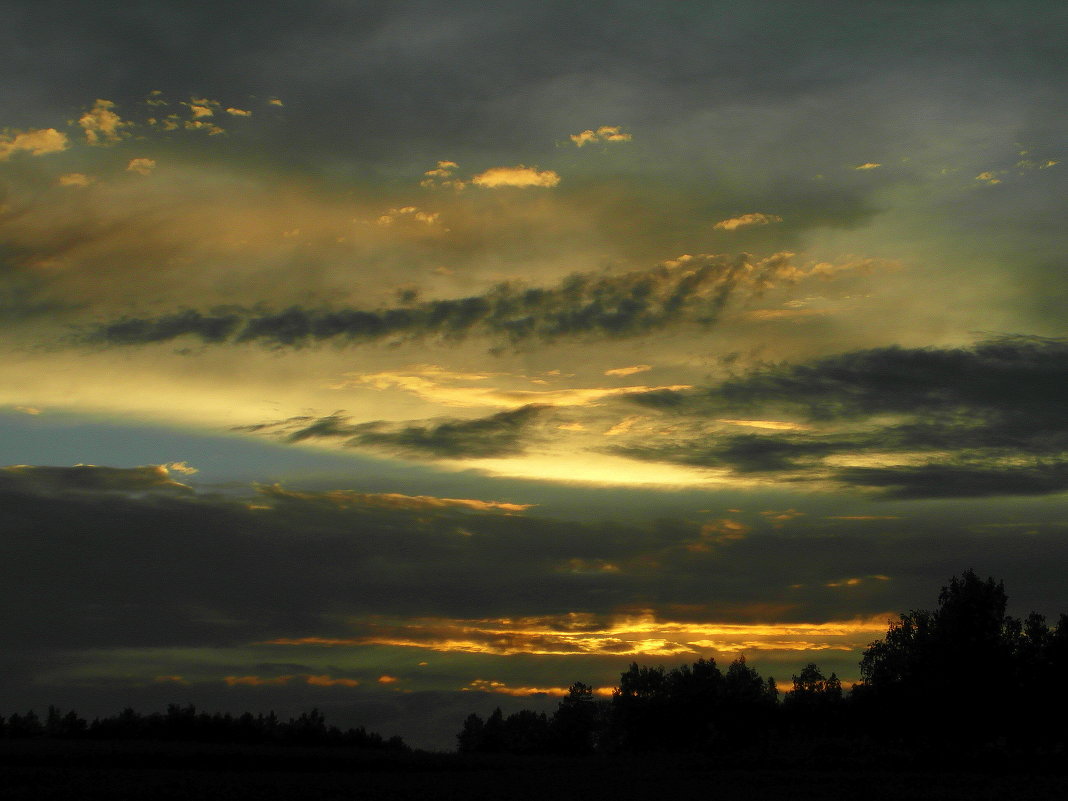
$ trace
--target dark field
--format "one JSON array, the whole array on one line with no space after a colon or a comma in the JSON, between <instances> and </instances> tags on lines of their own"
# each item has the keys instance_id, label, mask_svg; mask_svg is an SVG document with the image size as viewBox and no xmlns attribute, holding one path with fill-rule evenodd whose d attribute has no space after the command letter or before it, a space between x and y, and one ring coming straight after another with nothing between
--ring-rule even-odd
<instances>
[{"instance_id":1,"label":"dark field","mask_svg":"<svg viewBox=\"0 0 1068 801\"><path fill-rule=\"evenodd\" d=\"M455 799L459 801L517 799L656 799L670 796L706 799L759 799L801 801L936 799L940 801L1043 801L1068 798L1068 776L1038 771L944 772L926 771L917 766L902 770L862 768L836 771L800 767L740 769L706 763L696 758L578 759L471 758L454 755L357 753L325 749L288 749L217 747L184 744L20 742L0 744L0 799L15 801L23 799L148 799L164 801L272 799Z\"/></svg>"}]
</instances>

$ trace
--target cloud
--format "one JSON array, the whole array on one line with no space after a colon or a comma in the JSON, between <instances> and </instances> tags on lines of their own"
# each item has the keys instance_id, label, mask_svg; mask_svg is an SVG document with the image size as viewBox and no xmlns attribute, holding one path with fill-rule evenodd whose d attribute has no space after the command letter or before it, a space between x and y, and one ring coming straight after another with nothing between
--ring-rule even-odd
<instances>
[{"instance_id":1,"label":"cloud","mask_svg":"<svg viewBox=\"0 0 1068 801\"><path fill-rule=\"evenodd\" d=\"M58 183L60 186L76 188L83 188L89 186L93 181L93 179L82 173L73 172L75 173L67 173L59 176Z\"/></svg>"},{"instance_id":2,"label":"cloud","mask_svg":"<svg viewBox=\"0 0 1068 801\"><path fill-rule=\"evenodd\" d=\"M614 451L638 458L709 467L726 467L740 474L775 476L776 480L863 488L889 498L920 498L1050 494L1068 490L1068 427L1063 414L1068 384L1068 339L1012 336L982 341L969 348L883 348L850 352L799 364L783 364L757 370L702 390L682 391L661 390L630 398L633 402L666 415L683 426L684 436L649 438L618 446ZM724 416L730 412L769 413L771 425L756 425L762 433L739 435L714 424L765 423Z\"/></svg>"},{"instance_id":3,"label":"cloud","mask_svg":"<svg viewBox=\"0 0 1068 801\"><path fill-rule=\"evenodd\" d=\"M526 430L532 425L545 407L537 405L527 405L516 409L481 418L434 420L420 424L379 421L355 423L338 414L308 421L301 418L272 426L254 426L259 430L274 428L284 431L289 442L297 442L313 439L341 439L346 448L375 448L415 458L434 459L484 458L519 454L523 449Z\"/></svg>"},{"instance_id":4,"label":"cloud","mask_svg":"<svg viewBox=\"0 0 1068 801\"><path fill-rule=\"evenodd\" d=\"M169 472L176 472L185 475L192 475L198 473L198 469L189 465L183 461L176 461L163 464L162 467Z\"/></svg>"},{"instance_id":5,"label":"cloud","mask_svg":"<svg viewBox=\"0 0 1068 801\"><path fill-rule=\"evenodd\" d=\"M136 493L152 491L188 492L190 488L170 479L166 466L145 466L133 468L120 468L83 465L68 467L15 465L0 468L0 487L5 491L31 492L46 494L119 492L124 493Z\"/></svg>"},{"instance_id":6,"label":"cloud","mask_svg":"<svg viewBox=\"0 0 1068 801\"><path fill-rule=\"evenodd\" d=\"M423 211L414 206L406 206L398 208L391 208L384 214L378 217L376 221L378 225L391 225L398 221L407 220L411 220L428 225L434 225L439 221L440 213L431 213Z\"/></svg>"},{"instance_id":7,"label":"cloud","mask_svg":"<svg viewBox=\"0 0 1068 801\"><path fill-rule=\"evenodd\" d=\"M183 127L187 130L198 130L205 131L210 136L218 135L225 133L225 130L216 124L203 121L198 118L193 120L188 120L183 123Z\"/></svg>"},{"instance_id":8,"label":"cloud","mask_svg":"<svg viewBox=\"0 0 1068 801\"><path fill-rule=\"evenodd\" d=\"M65 134L53 128L37 129L0 135L0 161L7 161L14 153L25 152L33 156L39 156L65 151L69 146L69 141Z\"/></svg>"},{"instance_id":9,"label":"cloud","mask_svg":"<svg viewBox=\"0 0 1068 801\"><path fill-rule=\"evenodd\" d=\"M127 171L135 172L143 176L150 174L157 167L157 163L154 159L141 157L131 159L126 168Z\"/></svg>"},{"instance_id":10,"label":"cloud","mask_svg":"<svg viewBox=\"0 0 1068 801\"><path fill-rule=\"evenodd\" d=\"M536 187L549 188L557 186L560 181L560 176L552 170L539 171L537 167L529 167L522 165L517 165L513 167L497 167L491 168L473 177L470 182L483 188L499 188L506 187L527 188Z\"/></svg>"},{"instance_id":11,"label":"cloud","mask_svg":"<svg viewBox=\"0 0 1068 801\"><path fill-rule=\"evenodd\" d=\"M367 645L416 648L446 653L462 653L504 656L525 655L554 656L673 657L702 654L710 650L719 652L857 650L885 632L886 622L882 618L810 624L714 624L665 620L646 610L634 615L604 618L589 614L493 619L462 619L428 618L367 625L367 634L317 644L339 647ZM282 638L271 642L280 646L312 644L309 640Z\"/></svg>"},{"instance_id":12,"label":"cloud","mask_svg":"<svg viewBox=\"0 0 1068 801\"><path fill-rule=\"evenodd\" d=\"M396 493L362 493L346 490L338 490L322 492L298 492L285 490L278 483L267 487L259 487L260 493L269 498L283 498L289 500L301 500L313 503L327 503L341 509L357 506L397 510L437 511L450 510L459 510L489 513L518 514L529 510L534 505L474 499L444 498L432 496L413 496Z\"/></svg>"},{"instance_id":13,"label":"cloud","mask_svg":"<svg viewBox=\"0 0 1068 801\"><path fill-rule=\"evenodd\" d=\"M233 107L227 107L224 111L232 116L243 117L248 117L252 116L252 111Z\"/></svg>"},{"instance_id":14,"label":"cloud","mask_svg":"<svg viewBox=\"0 0 1068 801\"><path fill-rule=\"evenodd\" d=\"M836 271L820 264L808 269L796 267L793 253L778 253L760 260L745 254L735 257L706 254L683 255L650 269L617 274L575 274L550 287L530 287L518 282L501 284L483 294L455 299L426 301L400 307L369 310L292 307L278 313L235 309L211 313L187 310L154 318L124 318L95 327L80 336L81 341L104 345L132 345L167 341L187 334L210 344L256 342L275 347L299 347L326 341L355 344L385 340L402 341L434 336L453 341L469 336L484 336L516 344L586 337L624 338L638 336L679 323L709 327L717 322L725 306L735 294L752 297L780 285L790 286L813 278L833 278ZM863 261L840 266L837 272L874 270L875 262Z\"/></svg>"},{"instance_id":15,"label":"cloud","mask_svg":"<svg viewBox=\"0 0 1068 801\"><path fill-rule=\"evenodd\" d=\"M637 386L615 387L577 387L550 389L507 389L499 385L509 379L544 385L548 380L506 373L453 373L432 365L413 365L408 368L367 374L347 373L344 380L330 385L331 389L343 389L355 386L372 387L379 390L399 389L436 403L454 406L498 406L512 408L533 403L560 406L578 406L596 403L605 398L661 389L676 390L688 389L689 385L676 385L661 387ZM487 385L483 382L491 378L498 379L497 385Z\"/></svg>"},{"instance_id":16,"label":"cloud","mask_svg":"<svg viewBox=\"0 0 1068 801\"><path fill-rule=\"evenodd\" d=\"M579 148L587 144L605 142L625 142L633 140L631 134L622 132L620 126L602 126L595 130L589 129L583 131L578 134L573 134L569 137Z\"/></svg>"},{"instance_id":17,"label":"cloud","mask_svg":"<svg viewBox=\"0 0 1068 801\"><path fill-rule=\"evenodd\" d=\"M1001 183L1001 179L997 177L998 173L994 171L985 171L978 174L974 179L987 185L996 185Z\"/></svg>"},{"instance_id":18,"label":"cloud","mask_svg":"<svg viewBox=\"0 0 1068 801\"><path fill-rule=\"evenodd\" d=\"M125 129L131 126L131 122L122 120L120 116L114 111L115 103L109 100L97 99L93 107L78 119L78 123L84 131L87 142L92 145L101 145L114 144L129 135Z\"/></svg>"},{"instance_id":19,"label":"cloud","mask_svg":"<svg viewBox=\"0 0 1068 801\"><path fill-rule=\"evenodd\" d=\"M990 497L1047 495L1068 491L1068 460L1059 460L1051 463L1045 460L1027 464L1015 459L1013 463L1000 465L973 465L948 462L912 466L900 466L881 468L856 467L839 470L834 477L846 485L878 489L887 498L901 499Z\"/></svg>"},{"instance_id":20,"label":"cloud","mask_svg":"<svg viewBox=\"0 0 1068 801\"><path fill-rule=\"evenodd\" d=\"M449 160L439 160L436 167L424 172L425 177L420 183L421 187L433 189L450 188L458 191L466 188L466 182L458 178L452 177L459 166L456 162Z\"/></svg>"},{"instance_id":21,"label":"cloud","mask_svg":"<svg viewBox=\"0 0 1068 801\"><path fill-rule=\"evenodd\" d=\"M882 166L882 164L873 162L867 162L856 166L852 169L859 170L869 170L876 169Z\"/></svg>"},{"instance_id":22,"label":"cloud","mask_svg":"<svg viewBox=\"0 0 1068 801\"><path fill-rule=\"evenodd\" d=\"M713 225L714 229L732 231L742 227L758 225L765 225L782 221L782 217L776 215L772 215L760 213L748 213L740 216L719 221Z\"/></svg>"},{"instance_id":23,"label":"cloud","mask_svg":"<svg viewBox=\"0 0 1068 801\"><path fill-rule=\"evenodd\" d=\"M637 365L619 368L615 368L604 371L604 375L609 376L614 376L623 377L651 370L653 366L642 364L641 365Z\"/></svg>"}]
</instances>

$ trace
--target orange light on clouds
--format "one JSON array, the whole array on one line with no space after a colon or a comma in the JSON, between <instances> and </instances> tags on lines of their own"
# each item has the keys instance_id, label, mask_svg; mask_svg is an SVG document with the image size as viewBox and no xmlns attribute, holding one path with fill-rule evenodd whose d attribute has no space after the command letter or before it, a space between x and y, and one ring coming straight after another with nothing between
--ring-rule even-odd
<instances>
[{"instance_id":1,"label":"orange light on clouds","mask_svg":"<svg viewBox=\"0 0 1068 801\"><path fill-rule=\"evenodd\" d=\"M516 697L526 697L534 695L546 695L560 697L566 696L569 692L569 687L542 687L526 686L514 687L499 681L482 679L472 680L467 686L460 688L462 692L475 691L501 694ZM613 695L615 688L610 686L594 688L593 693L598 696L609 697Z\"/></svg>"},{"instance_id":2,"label":"orange light on clouds","mask_svg":"<svg viewBox=\"0 0 1068 801\"><path fill-rule=\"evenodd\" d=\"M280 638L260 643L270 645L339 647L368 646L412 647L441 652L472 653L507 656L522 654L535 655L668 656L695 655L710 652L859 650L884 633L889 614L874 618L818 623L721 624L659 620L650 612L606 621L579 612L561 617L542 617L483 619L422 618L391 622L368 622L366 634L349 638L326 638L322 637Z\"/></svg>"}]
</instances>

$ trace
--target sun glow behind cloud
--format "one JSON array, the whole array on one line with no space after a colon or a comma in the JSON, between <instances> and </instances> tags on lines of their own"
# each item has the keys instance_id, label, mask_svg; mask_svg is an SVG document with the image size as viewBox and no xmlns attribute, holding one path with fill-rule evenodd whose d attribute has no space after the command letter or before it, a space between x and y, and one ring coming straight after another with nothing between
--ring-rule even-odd
<instances>
[{"instance_id":1,"label":"sun glow behind cloud","mask_svg":"<svg viewBox=\"0 0 1068 801\"><path fill-rule=\"evenodd\" d=\"M357 624L368 633L350 638L303 637L270 639L266 645L341 647L368 645L417 648L446 653L464 653L498 655L673 657L704 654L767 651L856 651L886 631L886 616L861 620L783 624L718 624L662 620L649 611L608 621L589 614L573 613L565 616L460 620L429 618L404 621L374 621Z\"/></svg>"}]
</instances>

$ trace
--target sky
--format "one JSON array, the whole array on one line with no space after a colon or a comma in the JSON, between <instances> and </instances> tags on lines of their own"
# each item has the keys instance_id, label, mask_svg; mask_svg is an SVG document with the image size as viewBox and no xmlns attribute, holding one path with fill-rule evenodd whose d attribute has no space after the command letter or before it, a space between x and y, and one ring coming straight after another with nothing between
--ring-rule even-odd
<instances>
[{"instance_id":1,"label":"sky","mask_svg":"<svg viewBox=\"0 0 1068 801\"><path fill-rule=\"evenodd\" d=\"M574 680L608 693L629 663L674 665L711 657L724 666L740 656L784 688L808 661L855 682L861 653L898 611L932 607L948 578L967 569L1004 579L1014 615L1067 611L1068 285L1064 278L1068 210L1068 7L1059 2L527 2L15 2L0 5L0 507L0 715L55 703L89 715L187 702L212 711L324 709L329 719L447 750L468 712L552 707Z\"/></svg>"}]
</instances>

